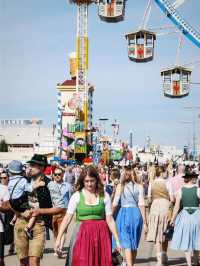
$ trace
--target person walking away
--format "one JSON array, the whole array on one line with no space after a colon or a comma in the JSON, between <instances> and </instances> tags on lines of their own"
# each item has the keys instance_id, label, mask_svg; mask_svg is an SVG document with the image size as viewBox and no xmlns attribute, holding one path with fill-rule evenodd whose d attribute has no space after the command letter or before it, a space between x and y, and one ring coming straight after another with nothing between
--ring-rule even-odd
<instances>
[{"instance_id":1,"label":"person walking away","mask_svg":"<svg viewBox=\"0 0 200 266\"><path fill-rule=\"evenodd\" d=\"M148 174L148 179L149 183L152 183L154 181L155 177L155 170L156 172L155 167L156 169L155 165L155 163L154 165L151 161L148 166L148 170L147 168Z\"/></svg>"},{"instance_id":2,"label":"person walking away","mask_svg":"<svg viewBox=\"0 0 200 266\"><path fill-rule=\"evenodd\" d=\"M74 188L75 182L75 175L73 171L72 167L67 167L65 171L64 177L64 181L71 185L72 189Z\"/></svg>"},{"instance_id":3,"label":"person walking away","mask_svg":"<svg viewBox=\"0 0 200 266\"><path fill-rule=\"evenodd\" d=\"M75 182L76 184L79 177L81 172L81 168L80 165L76 165L74 168L73 172L74 172L75 178Z\"/></svg>"},{"instance_id":4,"label":"person walking away","mask_svg":"<svg viewBox=\"0 0 200 266\"><path fill-rule=\"evenodd\" d=\"M106 191L110 196L111 197L111 201L113 201L117 185L119 184L120 176L120 172L118 168L113 168L111 171L111 176L110 174L109 182L106 186Z\"/></svg>"},{"instance_id":5,"label":"person walking away","mask_svg":"<svg viewBox=\"0 0 200 266\"><path fill-rule=\"evenodd\" d=\"M141 236L143 224L144 222L144 229L146 233L147 227L147 223L146 219L145 206L143 186L137 183L137 179L136 172L132 170L131 166L125 166L124 169L125 171L120 184L118 184L113 202L113 213L117 208L120 202L121 206L117 215L116 220L117 229L119 233L120 242L125 254L125 259L128 266L132 266L135 262L135 260ZM113 248L117 247L116 246L116 242L117 241L113 240Z\"/></svg>"},{"instance_id":6,"label":"person walking away","mask_svg":"<svg viewBox=\"0 0 200 266\"><path fill-rule=\"evenodd\" d=\"M181 164L179 164L177 168L177 174L176 172L175 176L170 177L169 180L171 183L172 192L174 197L175 199L177 195L177 192L181 189L184 184L184 179L182 178L184 174L185 168L185 166Z\"/></svg>"},{"instance_id":7,"label":"person walking away","mask_svg":"<svg viewBox=\"0 0 200 266\"><path fill-rule=\"evenodd\" d=\"M146 240L150 242L154 242L156 246L157 258L157 266L160 266L167 263L168 257L167 259L167 254L168 242L165 238L163 234L167 228L169 221L169 217L168 217L170 206L170 202L173 202L172 190L170 186L170 183L163 178L163 174L165 173L165 169L161 166L156 168L155 179L149 186L148 193L148 199L151 204L149 216L147 237Z\"/></svg>"},{"instance_id":8,"label":"person walking away","mask_svg":"<svg viewBox=\"0 0 200 266\"><path fill-rule=\"evenodd\" d=\"M185 252L186 262L187 260L187 266L192 266L192 253L193 255L193 261L195 266L200 266L199 260L200 242L200 210L199 206L200 194L200 190L197 185L193 183L193 179L199 176L188 166L186 166L185 173L183 177L184 179L184 184L177 194L175 206L171 223L174 227L174 232L171 245L171 248L175 250L180 250ZM180 211L181 206L182 210Z\"/></svg>"}]
</instances>

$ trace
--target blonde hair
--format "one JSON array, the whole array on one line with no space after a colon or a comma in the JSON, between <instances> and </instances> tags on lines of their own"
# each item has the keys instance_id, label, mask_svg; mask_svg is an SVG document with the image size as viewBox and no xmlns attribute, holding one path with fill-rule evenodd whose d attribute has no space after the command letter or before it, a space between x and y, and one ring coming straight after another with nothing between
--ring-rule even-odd
<instances>
[{"instance_id":1,"label":"blonde hair","mask_svg":"<svg viewBox=\"0 0 200 266\"><path fill-rule=\"evenodd\" d=\"M133 182L137 184L141 184L141 180L139 178L137 172L136 174L136 170L135 167L132 171L132 178Z\"/></svg>"}]
</instances>

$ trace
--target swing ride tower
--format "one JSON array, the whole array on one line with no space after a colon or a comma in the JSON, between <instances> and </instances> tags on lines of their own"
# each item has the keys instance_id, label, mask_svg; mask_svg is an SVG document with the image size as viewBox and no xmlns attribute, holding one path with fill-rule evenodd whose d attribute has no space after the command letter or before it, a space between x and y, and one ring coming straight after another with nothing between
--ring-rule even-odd
<instances>
[{"instance_id":1,"label":"swing ride tower","mask_svg":"<svg viewBox=\"0 0 200 266\"><path fill-rule=\"evenodd\" d=\"M88 6L96 1L93 0L70 0L69 2L77 6L77 23L76 46L76 66L77 64L76 73L76 96L77 100L76 101L76 123L79 123L83 125L82 127L77 127L84 129L81 131L79 130L75 132L75 146L74 150L75 158L77 157L83 158L87 156L88 150L88 145L91 139L91 129L88 122L88 82L87 78L88 68L88 52L89 54L88 48L89 44L88 37Z\"/></svg>"}]
</instances>

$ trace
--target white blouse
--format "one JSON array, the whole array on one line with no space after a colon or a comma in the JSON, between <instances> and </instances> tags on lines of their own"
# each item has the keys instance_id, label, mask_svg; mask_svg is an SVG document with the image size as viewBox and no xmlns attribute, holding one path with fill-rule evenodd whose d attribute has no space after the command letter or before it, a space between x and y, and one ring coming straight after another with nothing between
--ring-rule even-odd
<instances>
[{"instance_id":1,"label":"white blouse","mask_svg":"<svg viewBox=\"0 0 200 266\"><path fill-rule=\"evenodd\" d=\"M1 206L1 201L5 201L9 200L9 194L8 187L4 185L3 186L0 182L0 204ZM2 222L1 221L0 219L0 233L4 232L4 227ZM0 211L0 214L4 222L4 216L5 216L3 212L2 214Z\"/></svg>"},{"instance_id":2,"label":"white blouse","mask_svg":"<svg viewBox=\"0 0 200 266\"><path fill-rule=\"evenodd\" d=\"M79 193L78 191L74 193L70 199L68 206L67 213L70 214L74 214L80 201L80 191ZM109 194L105 192L104 197L105 211L106 215L112 215L112 209L111 200ZM89 203L85 201L85 203L86 205L95 206L99 204L99 196L98 196L95 204L89 204ZM82 192L85 197L85 192L83 188Z\"/></svg>"}]
</instances>

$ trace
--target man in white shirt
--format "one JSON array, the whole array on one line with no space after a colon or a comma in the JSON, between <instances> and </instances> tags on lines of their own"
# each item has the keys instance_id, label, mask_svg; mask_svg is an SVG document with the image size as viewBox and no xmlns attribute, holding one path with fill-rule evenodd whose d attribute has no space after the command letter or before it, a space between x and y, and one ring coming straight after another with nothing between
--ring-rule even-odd
<instances>
[{"instance_id":1,"label":"man in white shirt","mask_svg":"<svg viewBox=\"0 0 200 266\"><path fill-rule=\"evenodd\" d=\"M4 214L0 212L0 217L1 215L0 220L0 266L5 266L4 259L4 226L2 222L3 220L4 222ZM6 201L9 200L9 192L7 186L5 186L0 183L0 205L2 201Z\"/></svg>"}]
</instances>

